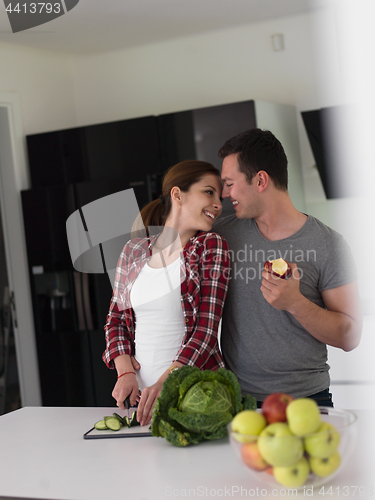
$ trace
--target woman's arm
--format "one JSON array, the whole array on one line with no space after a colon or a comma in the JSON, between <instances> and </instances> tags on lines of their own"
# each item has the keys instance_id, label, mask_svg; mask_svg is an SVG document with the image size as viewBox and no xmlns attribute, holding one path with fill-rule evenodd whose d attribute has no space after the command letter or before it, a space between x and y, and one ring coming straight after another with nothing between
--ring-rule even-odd
<instances>
[{"instance_id":1,"label":"woman's arm","mask_svg":"<svg viewBox=\"0 0 375 500\"><path fill-rule=\"evenodd\" d=\"M134 312L131 308L130 302L126 304L125 291L129 278L129 256L132 252L131 241L124 246L117 263L116 272L113 288L113 292L106 321L104 328L106 344L106 348L103 354L103 360L109 368L115 369L114 359L120 355L134 355Z\"/></svg>"},{"instance_id":2,"label":"woman's arm","mask_svg":"<svg viewBox=\"0 0 375 500\"><path fill-rule=\"evenodd\" d=\"M124 288L128 279L128 261L129 245L127 244L121 253L117 266L113 293L105 327L106 348L103 354L103 360L109 368L116 368L118 378L111 396L117 401L117 405L120 409L124 409L124 401L129 395L131 405L135 405L138 398L138 390L139 390L131 357L134 353L134 313L132 309L127 308L121 299Z\"/></svg>"},{"instance_id":3,"label":"woman's arm","mask_svg":"<svg viewBox=\"0 0 375 500\"><path fill-rule=\"evenodd\" d=\"M106 364L108 368L115 369L115 365L114 361L117 356L123 355L134 356L134 333L132 329L129 330L127 323L131 325L133 324L133 311L128 309L121 311L118 309L117 300L113 295L110 305L109 312L107 316L107 321L104 328L105 332L106 348L103 354L103 360Z\"/></svg>"},{"instance_id":4,"label":"woman's arm","mask_svg":"<svg viewBox=\"0 0 375 500\"><path fill-rule=\"evenodd\" d=\"M117 372L117 381L113 390L112 395L120 409L125 409L124 402L127 397L130 396L130 405L134 406L138 400L139 388L131 358L129 355L120 355L115 358L114 362Z\"/></svg>"}]
</instances>

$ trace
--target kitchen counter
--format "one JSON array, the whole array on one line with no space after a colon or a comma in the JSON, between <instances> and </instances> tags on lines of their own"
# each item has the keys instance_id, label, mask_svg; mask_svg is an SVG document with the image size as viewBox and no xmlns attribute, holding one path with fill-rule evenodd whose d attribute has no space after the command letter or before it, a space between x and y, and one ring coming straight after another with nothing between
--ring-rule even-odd
<instances>
[{"instance_id":1,"label":"kitchen counter","mask_svg":"<svg viewBox=\"0 0 375 500\"><path fill-rule=\"evenodd\" d=\"M268 485L255 481L243 465L239 463L227 439L203 443L185 448L176 448L161 438L149 437L84 440L82 435L105 415L111 415L117 408L72 408L26 407L0 417L0 498L19 498L77 500L101 500L110 499L155 500L171 498L208 498L217 497L232 498L289 496L287 490L274 490ZM375 496L375 480L373 471L374 429L374 412L363 410L354 412L358 415L358 440L352 456L342 471L325 486L325 492L332 485L332 495L319 494L320 487L313 491L316 498L333 497L369 498ZM301 490L296 497L312 496ZM355 486L364 488L355 490Z\"/></svg>"}]
</instances>

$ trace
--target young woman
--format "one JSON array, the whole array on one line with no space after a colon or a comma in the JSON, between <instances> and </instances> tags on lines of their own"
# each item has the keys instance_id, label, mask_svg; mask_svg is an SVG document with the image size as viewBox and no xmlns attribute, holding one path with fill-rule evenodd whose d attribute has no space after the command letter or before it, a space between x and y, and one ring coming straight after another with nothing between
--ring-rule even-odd
<instances>
[{"instance_id":1,"label":"young woman","mask_svg":"<svg viewBox=\"0 0 375 500\"><path fill-rule=\"evenodd\" d=\"M143 209L140 214L148 236L131 239L124 247L117 266L113 295L105 327L106 347L103 358L108 367L117 369L118 378L112 394L119 408L124 409L124 400L129 396L132 407L138 402L137 420L144 426L150 421L155 402L161 391L163 383L172 370L187 364L196 366L200 369L217 369L224 366L218 343L217 334L228 286L230 267L227 244L221 236L210 231L222 209L221 198L222 187L219 171L210 163L192 160L182 162L170 168L164 176L161 196Z\"/></svg>"}]
</instances>

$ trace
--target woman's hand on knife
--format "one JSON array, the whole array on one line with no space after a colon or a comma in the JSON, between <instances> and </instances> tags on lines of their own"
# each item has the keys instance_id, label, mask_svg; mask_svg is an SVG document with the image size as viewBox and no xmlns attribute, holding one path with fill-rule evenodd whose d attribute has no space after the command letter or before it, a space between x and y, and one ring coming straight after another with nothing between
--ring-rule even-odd
<instances>
[{"instance_id":1,"label":"woman's hand on knife","mask_svg":"<svg viewBox=\"0 0 375 500\"><path fill-rule=\"evenodd\" d=\"M139 388L135 373L140 367L138 362L134 358L124 354L116 357L114 361L118 377L111 396L116 400L117 406L121 409L125 409L124 403L125 399L129 396L131 406L134 406L139 399Z\"/></svg>"}]
</instances>

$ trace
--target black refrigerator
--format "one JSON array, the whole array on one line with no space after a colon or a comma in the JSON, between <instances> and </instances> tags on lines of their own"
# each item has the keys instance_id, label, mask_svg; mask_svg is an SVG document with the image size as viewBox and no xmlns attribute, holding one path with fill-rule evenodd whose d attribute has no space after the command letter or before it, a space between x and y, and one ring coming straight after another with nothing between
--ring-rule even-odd
<instances>
[{"instance_id":1,"label":"black refrigerator","mask_svg":"<svg viewBox=\"0 0 375 500\"><path fill-rule=\"evenodd\" d=\"M92 274L79 272L74 269L71 261L66 234L66 221L70 214L91 201L128 187L125 182L116 181L113 186L110 182L97 184L87 183L65 187L61 186L53 186L22 191L22 199L29 264L37 349L41 383L42 401L44 406L111 406L114 401L111 394L116 379L114 371L107 368L101 358L105 345L103 328L112 293L112 287L108 276L105 272Z\"/></svg>"}]
</instances>

